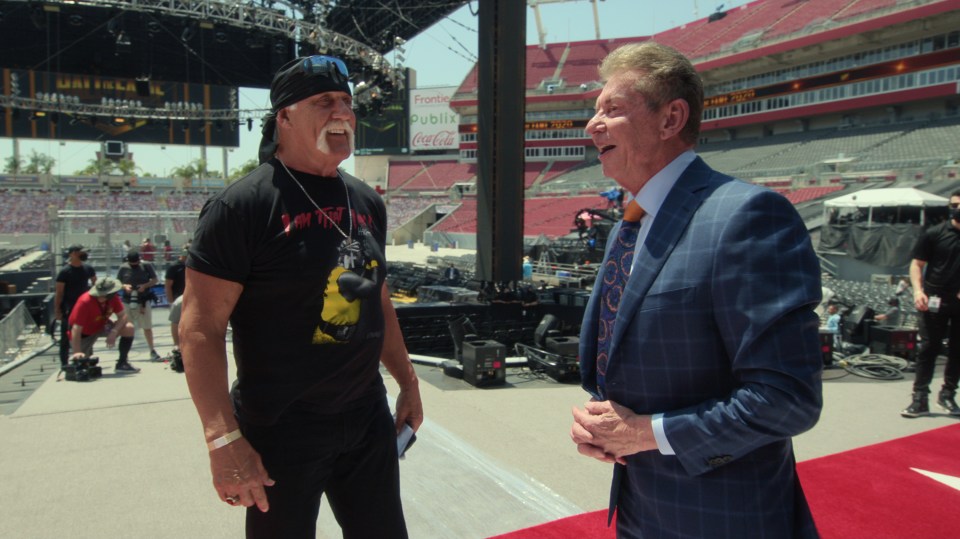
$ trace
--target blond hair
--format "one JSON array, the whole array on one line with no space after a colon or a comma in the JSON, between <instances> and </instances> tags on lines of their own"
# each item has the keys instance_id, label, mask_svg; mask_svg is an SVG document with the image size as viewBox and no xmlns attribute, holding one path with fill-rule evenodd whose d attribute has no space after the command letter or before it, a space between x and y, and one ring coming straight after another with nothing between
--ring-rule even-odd
<instances>
[{"instance_id":1,"label":"blond hair","mask_svg":"<svg viewBox=\"0 0 960 539\"><path fill-rule=\"evenodd\" d=\"M658 110L664 105L676 99L682 99L689 104L690 114L686 124L680 133L680 137L689 144L696 144L699 135L703 106L703 83L691 62L676 49L650 41L645 42L626 44L612 51L599 65L601 79L606 80L615 74L627 71L636 71L639 75L633 89L643 96L650 110Z\"/></svg>"}]
</instances>

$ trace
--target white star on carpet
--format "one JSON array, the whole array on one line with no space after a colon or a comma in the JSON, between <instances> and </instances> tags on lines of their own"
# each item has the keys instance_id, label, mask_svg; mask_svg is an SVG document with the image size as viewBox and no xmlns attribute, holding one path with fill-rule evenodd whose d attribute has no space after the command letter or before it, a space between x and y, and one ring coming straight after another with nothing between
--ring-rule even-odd
<instances>
[{"instance_id":1,"label":"white star on carpet","mask_svg":"<svg viewBox=\"0 0 960 539\"><path fill-rule=\"evenodd\" d=\"M915 468L909 468L912 470L926 476L950 487L960 491L960 477L952 476L928 471Z\"/></svg>"}]
</instances>

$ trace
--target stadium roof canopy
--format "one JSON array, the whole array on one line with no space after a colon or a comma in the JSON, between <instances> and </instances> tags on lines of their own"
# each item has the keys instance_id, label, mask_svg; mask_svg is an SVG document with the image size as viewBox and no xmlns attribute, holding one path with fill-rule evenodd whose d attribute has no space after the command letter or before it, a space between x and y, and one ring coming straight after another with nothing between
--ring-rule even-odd
<instances>
[{"instance_id":1,"label":"stadium roof canopy","mask_svg":"<svg viewBox=\"0 0 960 539\"><path fill-rule=\"evenodd\" d=\"M224 0L44 0L0 0L0 17L4 31L0 33L0 50L4 51L0 67L106 77L151 77L158 80L267 88L275 70L297 54L325 52L345 58L353 71L386 69L384 55L466 4L467 0L262 0L243 2Z\"/></svg>"},{"instance_id":2,"label":"stadium roof canopy","mask_svg":"<svg viewBox=\"0 0 960 539\"><path fill-rule=\"evenodd\" d=\"M888 188L884 189L863 190L824 202L825 208L838 207L844 207L848 208L855 207L861 208L872 207L930 206L944 206L949 199L913 188Z\"/></svg>"}]
</instances>

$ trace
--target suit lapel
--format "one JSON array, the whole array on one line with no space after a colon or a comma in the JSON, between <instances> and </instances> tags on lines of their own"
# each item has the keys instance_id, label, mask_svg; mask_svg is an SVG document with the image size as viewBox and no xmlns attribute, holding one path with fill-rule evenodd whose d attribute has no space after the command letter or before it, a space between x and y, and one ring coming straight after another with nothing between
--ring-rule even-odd
<instances>
[{"instance_id":1,"label":"suit lapel","mask_svg":"<svg viewBox=\"0 0 960 539\"><path fill-rule=\"evenodd\" d=\"M674 185L664 202L643 245L638 248L635 257L639 257L626 284L619 308L609 352L611 358L615 357L615 351L622 339L631 319L638 308L692 219L694 214L709 191L705 189L713 172L698 156L687 168Z\"/></svg>"}]
</instances>

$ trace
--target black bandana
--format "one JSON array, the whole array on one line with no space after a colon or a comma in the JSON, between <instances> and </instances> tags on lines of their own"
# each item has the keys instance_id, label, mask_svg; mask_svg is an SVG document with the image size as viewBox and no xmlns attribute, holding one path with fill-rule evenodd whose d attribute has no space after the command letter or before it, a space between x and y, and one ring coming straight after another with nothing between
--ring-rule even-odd
<instances>
[{"instance_id":1,"label":"black bandana","mask_svg":"<svg viewBox=\"0 0 960 539\"><path fill-rule=\"evenodd\" d=\"M278 111L309 97L326 92L337 91L352 94L347 77L334 68L322 73L313 73L303 67L303 63L308 57L302 57L294 60L285 65L277 72L272 81L270 90L271 110L265 117L261 131L262 136L259 151L259 160L261 164L272 158L277 148L276 135L276 115Z\"/></svg>"}]
</instances>

